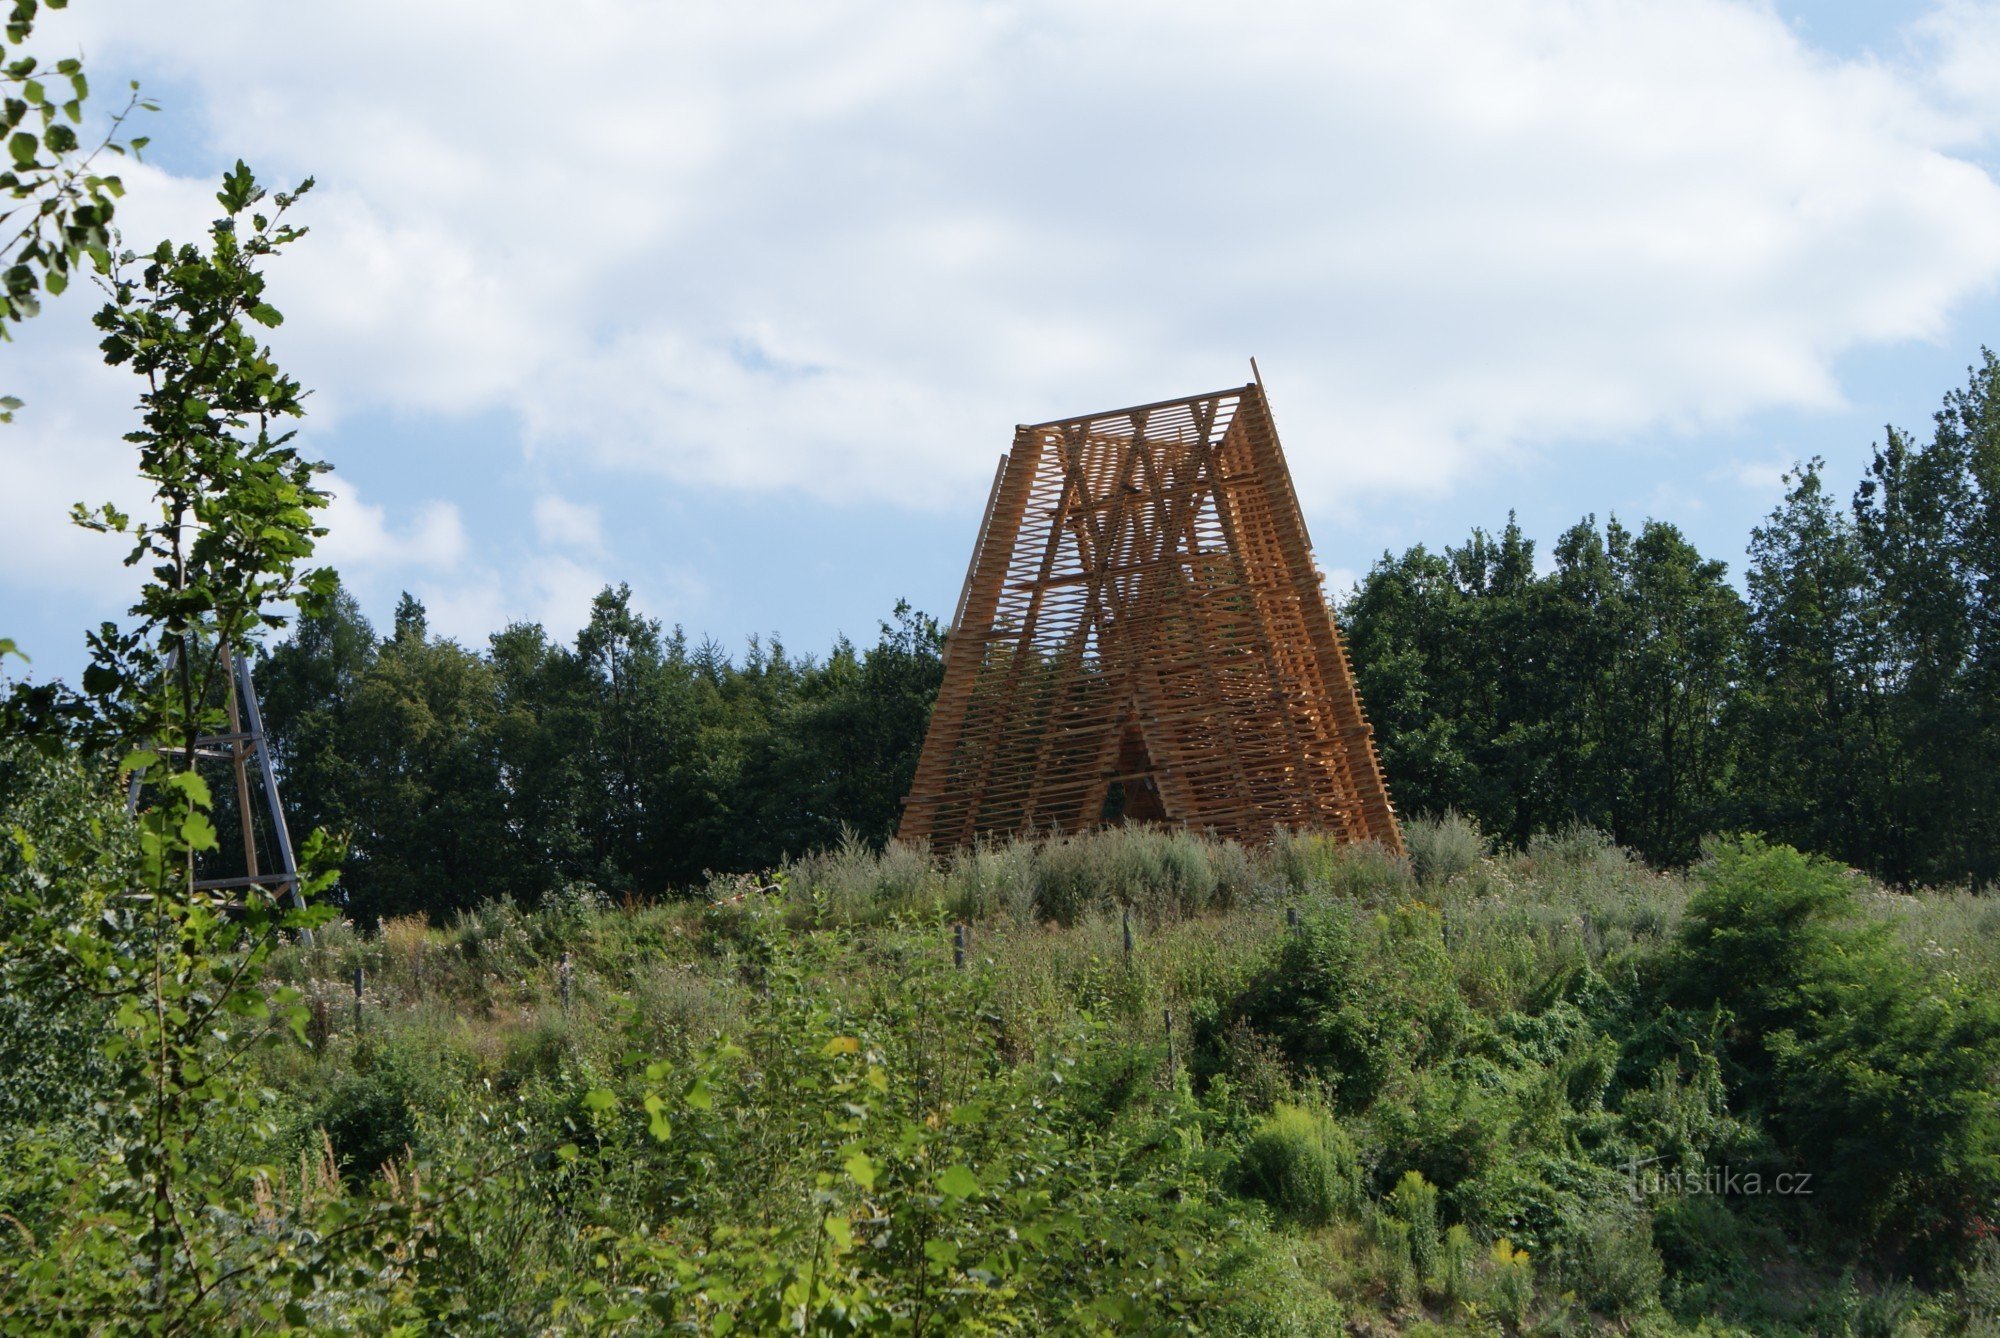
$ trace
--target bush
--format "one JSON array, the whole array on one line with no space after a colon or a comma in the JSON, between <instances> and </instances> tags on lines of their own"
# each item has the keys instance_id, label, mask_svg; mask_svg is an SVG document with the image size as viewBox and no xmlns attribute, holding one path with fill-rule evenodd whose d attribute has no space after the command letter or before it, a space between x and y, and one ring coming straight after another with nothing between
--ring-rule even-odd
<instances>
[{"instance_id":1,"label":"bush","mask_svg":"<svg viewBox=\"0 0 2000 1338\"><path fill-rule=\"evenodd\" d=\"M1404 823L1403 832L1412 870L1419 883L1428 887L1442 886L1474 870L1490 846L1475 822L1451 809L1441 816L1412 819Z\"/></svg>"},{"instance_id":2,"label":"bush","mask_svg":"<svg viewBox=\"0 0 2000 1338\"><path fill-rule=\"evenodd\" d=\"M1021 925L1035 917L1036 864L1037 844L1030 840L1017 838L998 842L982 840L957 854L946 873L952 915L962 920L975 921L1002 912Z\"/></svg>"},{"instance_id":3,"label":"bush","mask_svg":"<svg viewBox=\"0 0 2000 1338\"><path fill-rule=\"evenodd\" d=\"M1406 1171L1385 1202L1385 1208L1406 1228L1412 1265L1419 1280L1429 1286L1442 1275L1437 1191L1418 1171Z\"/></svg>"},{"instance_id":4,"label":"bush","mask_svg":"<svg viewBox=\"0 0 2000 1338\"><path fill-rule=\"evenodd\" d=\"M1281 1104L1259 1124L1238 1155L1231 1181L1236 1192L1263 1200L1280 1220L1310 1227L1321 1226L1355 1211L1359 1201L1359 1176L1356 1147L1334 1120L1298 1106Z\"/></svg>"},{"instance_id":5,"label":"bush","mask_svg":"<svg viewBox=\"0 0 2000 1338\"><path fill-rule=\"evenodd\" d=\"M807 855L786 867L783 883L796 909L795 918L801 922L818 919L837 924L860 925L881 923L898 916L932 917L941 913L945 902L945 879L926 850L892 841L879 852L850 830L836 847Z\"/></svg>"},{"instance_id":6,"label":"bush","mask_svg":"<svg viewBox=\"0 0 2000 1338\"><path fill-rule=\"evenodd\" d=\"M354 1184L373 1176L384 1164L418 1145L426 1120L441 1115L453 1105L461 1085L432 1048L417 1040L373 1051L365 1046L357 1055L357 1069L342 1076L312 1112L309 1126L323 1131L341 1171Z\"/></svg>"},{"instance_id":7,"label":"bush","mask_svg":"<svg viewBox=\"0 0 2000 1338\"><path fill-rule=\"evenodd\" d=\"M1352 909L1340 904L1304 914L1296 931L1285 936L1274 963L1231 1004L1230 1016L1273 1038L1296 1069L1325 1081L1346 1109L1358 1109L1373 1097L1390 1071L1393 1020L1386 1016L1378 992L1371 986Z\"/></svg>"},{"instance_id":8,"label":"bush","mask_svg":"<svg viewBox=\"0 0 2000 1338\"><path fill-rule=\"evenodd\" d=\"M1327 872L1324 891L1334 897L1363 902L1380 902L1402 897L1410 891L1414 880L1408 857L1392 853L1379 844L1371 841L1339 846Z\"/></svg>"},{"instance_id":9,"label":"bush","mask_svg":"<svg viewBox=\"0 0 2000 1338\"><path fill-rule=\"evenodd\" d=\"M1683 1291L1699 1288L1735 1286L1750 1277L1749 1259L1751 1235L1739 1217L1720 1197L1710 1194L1665 1197L1654 1203L1651 1227L1652 1240L1666 1272Z\"/></svg>"},{"instance_id":10,"label":"bush","mask_svg":"<svg viewBox=\"0 0 2000 1338\"><path fill-rule=\"evenodd\" d=\"M102 906L102 888L126 881L137 867L137 835L120 799L103 778L72 757L50 758L22 743L0 742L0 1132L17 1125L71 1128L94 1103L109 1096L116 1074L98 1046L113 1013L110 1003L61 988L50 953L52 935L40 917L87 920Z\"/></svg>"},{"instance_id":11,"label":"bush","mask_svg":"<svg viewBox=\"0 0 2000 1338\"><path fill-rule=\"evenodd\" d=\"M1362 900L1382 899L1408 890L1411 880L1409 861L1374 842L1344 843L1323 832L1279 831L1265 852L1274 881L1295 893L1325 895Z\"/></svg>"},{"instance_id":12,"label":"bush","mask_svg":"<svg viewBox=\"0 0 2000 1338\"><path fill-rule=\"evenodd\" d=\"M1041 845L1035 867L1035 911L1041 919L1070 926L1094 908L1126 907L1155 920L1181 918L1227 907L1246 897L1254 887L1254 868L1246 852L1234 842L1214 842L1185 831L1138 826L1123 826L1053 838Z\"/></svg>"},{"instance_id":13,"label":"bush","mask_svg":"<svg viewBox=\"0 0 2000 1338\"><path fill-rule=\"evenodd\" d=\"M1444 1300L1461 1303L1473 1297L1473 1285L1476 1274L1477 1254L1470 1231L1462 1224L1454 1224L1445 1233L1440 1246L1439 1286Z\"/></svg>"},{"instance_id":14,"label":"bush","mask_svg":"<svg viewBox=\"0 0 2000 1338\"><path fill-rule=\"evenodd\" d=\"M1341 844L1323 833L1281 829L1272 839L1267 856L1275 876L1286 888L1295 893L1324 890L1331 882L1334 867L1340 858Z\"/></svg>"},{"instance_id":15,"label":"bush","mask_svg":"<svg viewBox=\"0 0 2000 1338\"><path fill-rule=\"evenodd\" d=\"M1495 1240L1490 1257L1492 1271L1490 1275L1488 1301L1493 1309L1518 1327L1524 1322L1535 1293L1532 1261L1527 1251L1518 1248L1508 1239L1503 1237Z\"/></svg>"},{"instance_id":16,"label":"bush","mask_svg":"<svg viewBox=\"0 0 2000 1338\"><path fill-rule=\"evenodd\" d=\"M1220 1041L1219 1070L1215 1076L1227 1082L1234 1097L1245 1109L1261 1113L1270 1111L1291 1095L1292 1085L1281 1051L1274 1042L1238 1018Z\"/></svg>"},{"instance_id":17,"label":"bush","mask_svg":"<svg viewBox=\"0 0 2000 1338\"><path fill-rule=\"evenodd\" d=\"M1616 1317L1634 1316L1656 1308L1664 1272L1661 1257L1655 1248L1648 1223L1633 1211L1600 1210L1583 1226L1572 1254L1570 1273L1577 1294L1595 1311Z\"/></svg>"},{"instance_id":18,"label":"bush","mask_svg":"<svg viewBox=\"0 0 2000 1338\"><path fill-rule=\"evenodd\" d=\"M1710 1013L1729 1028L1723 1050L1740 1103L1763 1118L1783 1150L1815 1174L1814 1196L1850 1236L1907 1250L1920 1270L1943 1271L1967 1255L1981 1233L1975 1206L2000 1198L2000 1130L1990 1098L1990 1077L2000 1066L2000 1007L1947 974L1927 971L1883 924L1859 922L1855 878L1828 861L1745 837L1714 846L1689 905L1668 987L1671 1002Z\"/></svg>"},{"instance_id":19,"label":"bush","mask_svg":"<svg viewBox=\"0 0 2000 1338\"><path fill-rule=\"evenodd\" d=\"M1572 822L1552 832L1539 832L1530 837L1526 853L1538 867L1574 869L1596 874L1609 874L1625 871L1633 865L1630 857L1608 834L1587 824Z\"/></svg>"}]
</instances>

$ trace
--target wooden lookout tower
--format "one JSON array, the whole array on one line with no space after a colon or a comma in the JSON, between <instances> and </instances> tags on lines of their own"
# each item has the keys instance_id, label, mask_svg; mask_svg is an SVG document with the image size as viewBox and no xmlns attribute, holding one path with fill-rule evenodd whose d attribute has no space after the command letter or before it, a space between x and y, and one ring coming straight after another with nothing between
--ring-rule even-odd
<instances>
[{"instance_id":1,"label":"wooden lookout tower","mask_svg":"<svg viewBox=\"0 0 2000 1338\"><path fill-rule=\"evenodd\" d=\"M1281 828L1310 829L1402 850L1400 832L1260 382L1229 390L1019 428L998 469L946 646L945 674L898 835L945 852L980 838L1037 830L1077 831L1113 821L1161 821L1257 841Z\"/></svg>"}]
</instances>

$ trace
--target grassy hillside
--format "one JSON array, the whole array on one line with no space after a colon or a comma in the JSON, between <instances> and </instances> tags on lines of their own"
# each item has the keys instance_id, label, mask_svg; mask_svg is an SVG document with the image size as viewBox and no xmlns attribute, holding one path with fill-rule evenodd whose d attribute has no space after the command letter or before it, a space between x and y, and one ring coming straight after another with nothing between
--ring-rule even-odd
<instances>
[{"instance_id":1,"label":"grassy hillside","mask_svg":"<svg viewBox=\"0 0 2000 1338\"><path fill-rule=\"evenodd\" d=\"M581 887L531 915L497 902L442 926L392 918L368 935L337 921L268 966L305 997L305 1026L260 1053L258 1074L277 1096L253 1121L216 1129L199 1156L246 1169L266 1231L306 1220L336 1232L342 1202L401 1204L403 1242L371 1270L326 1278L294 1320L329 1327L424 1321L458 1333L655 1331L663 1322L710 1330L1321 1333L1326 1331L1988 1333L2000 1315L1993 1104L2000 903L1963 893L1889 894L1842 870L1752 841L1718 846L1690 876L1647 870L1588 831L1552 836L1496 858L1463 822L1414 824L1410 862L1297 837L1260 851L1138 829L987 849L941 869L914 851L843 849L755 878L715 880L703 901L607 907ZM49 1230L63 1206L17 1175L7 1208L30 1230ZM5 1137L22 1158L38 1146L35 1118L16 1107Z\"/></svg>"}]
</instances>

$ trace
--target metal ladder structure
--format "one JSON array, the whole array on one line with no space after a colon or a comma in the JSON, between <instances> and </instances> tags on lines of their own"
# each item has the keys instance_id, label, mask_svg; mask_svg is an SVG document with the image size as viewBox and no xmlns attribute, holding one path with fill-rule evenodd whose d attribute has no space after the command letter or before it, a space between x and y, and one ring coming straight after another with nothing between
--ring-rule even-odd
<instances>
[{"instance_id":1,"label":"metal ladder structure","mask_svg":"<svg viewBox=\"0 0 2000 1338\"><path fill-rule=\"evenodd\" d=\"M277 773L264 726L249 662L224 646L219 654L228 679L226 696L229 732L196 739L196 759L207 761L228 761L232 767L244 855L245 874L226 878L195 880L196 891L259 887L282 890L294 908L303 906L297 864L282 806ZM255 761L273 836L278 867L270 873L261 872L251 808L250 765ZM135 773L128 789L128 812L137 813L143 777ZM165 671L172 670L178 650L168 655Z\"/></svg>"}]
</instances>

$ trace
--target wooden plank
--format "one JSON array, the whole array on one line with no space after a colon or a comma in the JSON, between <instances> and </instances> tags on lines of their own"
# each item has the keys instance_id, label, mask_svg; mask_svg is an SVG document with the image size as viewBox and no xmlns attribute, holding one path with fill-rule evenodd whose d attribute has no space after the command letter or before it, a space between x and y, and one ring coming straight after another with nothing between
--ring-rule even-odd
<instances>
[{"instance_id":1,"label":"wooden plank","mask_svg":"<svg viewBox=\"0 0 2000 1338\"><path fill-rule=\"evenodd\" d=\"M899 834L943 849L1032 827L1072 830L1095 825L1111 780L1150 779L1148 815L1242 839L1265 839L1281 826L1317 826L1345 839L1377 839L1399 849L1400 836L1260 385L1023 427L994 487L961 591L945 673ZM1136 730L1150 769L1115 766L1129 727Z\"/></svg>"}]
</instances>

